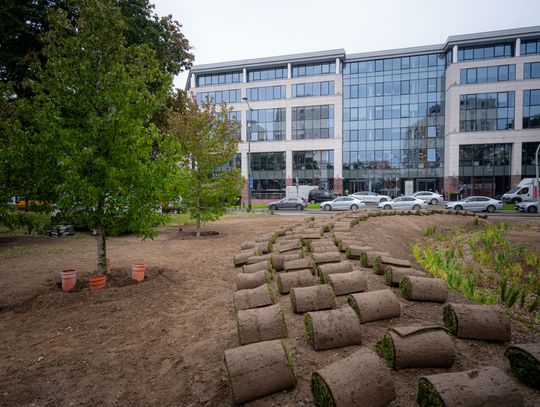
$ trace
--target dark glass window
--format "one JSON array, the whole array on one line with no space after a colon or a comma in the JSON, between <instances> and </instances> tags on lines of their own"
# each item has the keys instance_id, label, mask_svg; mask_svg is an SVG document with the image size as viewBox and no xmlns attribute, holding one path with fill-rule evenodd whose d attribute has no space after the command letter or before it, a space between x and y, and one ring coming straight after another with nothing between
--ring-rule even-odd
<instances>
[{"instance_id":1,"label":"dark glass window","mask_svg":"<svg viewBox=\"0 0 540 407\"><path fill-rule=\"evenodd\" d=\"M540 54L540 40L529 40L525 41L521 40L521 45L520 54L521 56L528 55Z\"/></svg>"},{"instance_id":2,"label":"dark glass window","mask_svg":"<svg viewBox=\"0 0 540 407\"><path fill-rule=\"evenodd\" d=\"M316 82L301 84L292 84L292 97L322 96L334 95L334 81L328 81L324 82Z\"/></svg>"},{"instance_id":3,"label":"dark glass window","mask_svg":"<svg viewBox=\"0 0 540 407\"><path fill-rule=\"evenodd\" d=\"M314 151L293 151L293 178L294 180L298 179L298 185L317 185L320 189L329 190L333 190L334 164L334 154L333 150L318 150Z\"/></svg>"},{"instance_id":4,"label":"dark glass window","mask_svg":"<svg viewBox=\"0 0 540 407\"><path fill-rule=\"evenodd\" d=\"M197 101L199 105L206 102L210 102L218 104L227 103L238 103L240 100L240 92L239 88L234 90L227 90L211 92L197 92Z\"/></svg>"},{"instance_id":5,"label":"dark glass window","mask_svg":"<svg viewBox=\"0 0 540 407\"><path fill-rule=\"evenodd\" d=\"M514 64L509 65L502 65L489 67L469 68L460 69L460 83L463 84L482 83L502 81L515 80L516 78L516 68Z\"/></svg>"},{"instance_id":6,"label":"dark glass window","mask_svg":"<svg viewBox=\"0 0 540 407\"><path fill-rule=\"evenodd\" d=\"M292 107L292 139L334 138L334 105L323 105L319 106Z\"/></svg>"},{"instance_id":7,"label":"dark glass window","mask_svg":"<svg viewBox=\"0 0 540 407\"><path fill-rule=\"evenodd\" d=\"M288 75L288 70L286 66L281 67L269 68L253 70L248 70L248 82L271 80L282 79L287 79Z\"/></svg>"},{"instance_id":8,"label":"dark glass window","mask_svg":"<svg viewBox=\"0 0 540 407\"><path fill-rule=\"evenodd\" d=\"M483 131L505 130L514 128L514 92L499 92L497 93L469 94L460 96L460 132Z\"/></svg>"},{"instance_id":9,"label":"dark glass window","mask_svg":"<svg viewBox=\"0 0 540 407\"><path fill-rule=\"evenodd\" d=\"M335 62L322 62L324 63L305 64L292 66L292 77L314 76L336 74L336 66Z\"/></svg>"},{"instance_id":10,"label":"dark glass window","mask_svg":"<svg viewBox=\"0 0 540 407\"><path fill-rule=\"evenodd\" d=\"M213 86L217 85L234 83L238 83L242 82L242 78L243 74L242 71L232 72L209 74L203 74L197 75L197 87L208 86Z\"/></svg>"},{"instance_id":11,"label":"dark glass window","mask_svg":"<svg viewBox=\"0 0 540 407\"><path fill-rule=\"evenodd\" d=\"M523 129L540 128L540 88L535 90L525 90L523 93Z\"/></svg>"},{"instance_id":12,"label":"dark glass window","mask_svg":"<svg viewBox=\"0 0 540 407\"><path fill-rule=\"evenodd\" d=\"M270 195L273 193L277 194L285 190L285 152L270 152L268 153L251 153L250 157L251 165L251 171L253 179L253 196L256 198L267 198L269 197L278 198L283 195Z\"/></svg>"},{"instance_id":13,"label":"dark glass window","mask_svg":"<svg viewBox=\"0 0 540 407\"><path fill-rule=\"evenodd\" d=\"M540 62L535 62L533 63L525 63L524 66L524 79L533 79L540 78Z\"/></svg>"},{"instance_id":14,"label":"dark glass window","mask_svg":"<svg viewBox=\"0 0 540 407\"><path fill-rule=\"evenodd\" d=\"M233 135L233 136L239 140L240 140L241 134L241 111L230 111L227 113L229 119L237 121L239 125L238 128Z\"/></svg>"},{"instance_id":15,"label":"dark glass window","mask_svg":"<svg viewBox=\"0 0 540 407\"><path fill-rule=\"evenodd\" d=\"M247 111L247 133L252 142L269 141L278 141L285 140L286 128L286 123L285 108L276 108L274 109L259 109L251 111Z\"/></svg>"},{"instance_id":16,"label":"dark glass window","mask_svg":"<svg viewBox=\"0 0 540 407\"><path fill-rule=\"evenodd\" d=\"M278 99L286 99L286 89L285 85L280 85L278 86L274 86L251 88L247 88L247 94L248 100L253 101L273 100Z\"/></svg>"},{"instance_id":17,"label":"dark glass window","mask_svg":"<svg viewBox=\"0 0 540 407\"><path fill-rule=\"evenodd\" d=\"M522 177L536 177L536 159L535 154L539 144L539 142L533 142L529 143L522 143Z\"/></svg>"},{"instance_id":18,"label":"dark glass window","mask_svg":"<svg viewBox=\"0 0 540 407\"><path fill-rule=\"evenodd\" d=\"M484 46L464 47L458 49L458 61L478 60L500 58L507 58L513 56L514 45L511 43L505 43L501 44L489 45Z\"/></svg>"}]
</instances>

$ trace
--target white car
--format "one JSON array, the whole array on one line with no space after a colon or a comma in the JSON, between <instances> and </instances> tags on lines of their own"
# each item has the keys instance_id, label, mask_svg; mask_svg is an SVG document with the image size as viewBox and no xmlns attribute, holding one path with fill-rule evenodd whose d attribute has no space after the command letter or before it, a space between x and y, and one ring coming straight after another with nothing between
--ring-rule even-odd
<instances>
[{"instance_id":1,"label":"white car","mask_svg":"<svg viewBox=\"0 0 540 407\"><path fill-rule=\"evenodd\" d=\"M428 204L421 199L416 198L411 196L404 196L402 197L398 197L386 202L382 202L378 204L378 208L388 210L392 209L415 210L423 209L427 208Z\"/></svg>"},{"instance_id":2,"label":"white car","mask_svg":"<svg viewBox=\"0 0 540 407\"><path fill-rule=\"evenodd\" d=\"M326 211L337 210L356 210L362 208L366 206L363 202L356 198L352 196L345 196L343 197L338 197L331 201L326 201L321 203L320 206L321 209Z\"/></svg>"},{"instance_id":3,"label":"white car","mask_svg":"<svg viewBox=\"0 0 540 407\"><path fill-rule=\"evenodd\" d=\"M415 193L410 196L420 199L429 204L435 205L439 203L444 201L444 197L442 195L429 191L419 191Z\"/></svg>"},{"instance_id":4,"label":"white car","mask_svg":"<svg viewBox=\"0 0 540 407\"><path fill-rule=\"evenodd\" d=\"M445 206L448 209L453 209L458 211L462 210L475 211L486 211L492 213L497 209L502 209L502 202L488 197L480 196L472 196L459 201L451 202L447 202Z\"/></svg>"},{"instance_id":5,"label":"white car","mask_svg":"<svg viewBox=\"0 0 540 407\"><path fill-rule=\"evenodd\" d=\"M518 203L514 206L516 210L530 213L537 213L538 209L537 208L537 201L526 201L524 202Z\"/></svg>"},{"instance_id":6,"label":"white car","mask_svg":"<svg viewBox=\"0 0 540 407\"><path fill-rule=\"evenodd\" d=\"M355 192L355 193L351 195L364 202L375 203L390 201L392 199L391 197L386 195L382 195L369 191L361 191L359 192Z\"/></svg>"}]
</instances>

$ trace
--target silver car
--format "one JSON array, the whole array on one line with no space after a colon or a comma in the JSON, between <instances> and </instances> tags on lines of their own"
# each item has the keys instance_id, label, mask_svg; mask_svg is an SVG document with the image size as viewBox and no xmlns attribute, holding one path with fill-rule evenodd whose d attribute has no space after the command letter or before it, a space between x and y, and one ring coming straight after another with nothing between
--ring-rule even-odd
<instances>
[{"instance_id":1,"label":"silver car","mask_svg":"<svg viewBox=\"0 0 540 407\"><path fill-rule=\"evenodd\" d=\"M366 206L363 202L356 198L352 196L345 196L343 197L338 197L331 201L326 201L321 203L320 206L321 209L326 211L337 210L356 210L362 208Z\"/></svg>"},{"instance_id":2,"label":"silver car","mask_svg":"<svg viewBox=\"0 0 540 407\"><path fill-rule=\"evenodd\" d=\"M447 202L445 207L448 209L474 211L486 211L492 214L497 209L502 209L502 202L488 197L480 196L471 196L460 201L452 202Z\"/></svg>"},{"instance_id":3,"label":"silver car","mask_svg":"<svg viewBox=\"0 0 540 407\"><path fill-rule=\"evenodd\" d=\"M386 202L382 202L378 204L378 208L387 210L394 209L413 210L417 210L427 208L427 203L420 199L410 196L405 196L401 197L398 197Z\"/></svg>"},{"instance_id":4,"label":"silver car","mask_svg":"<svg viewBox=\"0 0 540 407\"><path fill-rule=\"evenodd\" d=\"M537 205L537 201L524 201L526 202L522 202L515 205L515 209L521 211L531 213L537 213L538 211Z\"/></svg>"},{"instance_id":5,"label":"silver car","mask_svg":"<svg viewBox=\"0 0 540 407\"><path fill-rule=\"evenodd\" d=\"M444 201L444 199L442 195L429 191L419 191L415 193L410 196L420 199L429 204L435 205L439 203Z\"/></svg>"},{"instance_id":6,"label":"silver car","mask_svg":"<svg viewBox=\"0 0 540 407\"><path fill-rule=\"evenodd\" d=\"M390 201L392 197L385 195L381 195L374 192L368 191L360 191L355 193L351 195L364 202L378 203L381 202Z\"/></svg>"}]
</instances>

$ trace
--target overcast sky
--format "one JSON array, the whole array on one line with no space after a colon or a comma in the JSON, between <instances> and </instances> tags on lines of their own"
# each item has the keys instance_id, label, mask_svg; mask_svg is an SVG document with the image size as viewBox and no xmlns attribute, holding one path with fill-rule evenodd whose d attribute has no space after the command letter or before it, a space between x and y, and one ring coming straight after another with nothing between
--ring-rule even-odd
<instances>
[{"instance_id":1,"label":"overcast sky","mask_svg":"<svg viewBox=\"0 0 540 407\"><path fill-rule=\"evenodd\" d=\"M196 64L210 63L287 54L342 48L348 53L354 53L444 43L448 36L503 29L540 25L540 0L312 0L153 0L158 15L171 15L183 25L183 32L192 45ZM184 88L187 74L183 73L174 81L177 87Z\"/></svg>"}]
</instances>

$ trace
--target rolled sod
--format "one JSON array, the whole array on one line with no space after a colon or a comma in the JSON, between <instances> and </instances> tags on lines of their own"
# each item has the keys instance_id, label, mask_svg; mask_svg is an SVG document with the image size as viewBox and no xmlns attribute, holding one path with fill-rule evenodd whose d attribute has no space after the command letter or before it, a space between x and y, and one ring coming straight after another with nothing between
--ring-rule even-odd
<instances>
[{"instance_id":1,"label":"rolled sod","mask_svg":"<svg viewBox=\"0 0 540 407\"><path fill-rule=\"evenodd\" d=\"M262 261L262 262L245 265L241 268L244 273L251 273L258 272L262 270L268 270L270 269L270 265L269 261Z\"/></svg>"},{"instance_id":2,"label":"rolled sod","mask_svg":"<svg viewBox=\"0 0 540 407\"><path fill-rule=\"evenodd\" d=\"M321 239L322 235L323 234L319 231L316 232L302 233L301 237L302 241L313 240Z\"/></svg>"},{"instance_id":3,"label":"rolled sod","mask_svg":"<svg viewBox=\"0 0 540 407\"><path fill-rule=\"evenodd\" d=\"M247 258L247 264L252 264L259 263L265 261L267 261L271 259L272 255L273 254L269 253L264 255L259 255L251 256Z\"/></svg>"},{"instance_id":4,"label":"rolled sod","mask_svg":"<svg viewBox=\"0 0 540 407\"><path fill-rule=\"evenodd\" d=\"M307 340L313 346L314 350L320 350L329 349L352 345L360 345L362 342L361 323L356 313L349 307L338 309L313 312L307 312L304 316L304 322Z\"/></svg>"},{"instance_id":5,"label":"rolled sod","mask_svg":"<svg viewBox=\"0 0 540 407\"><path fill-rule=\"evenodd\" d=\"M243 242L241 246L241 250L243 250L254 249L256 244L253 242Z\"/></svg>"},{"instance_id":6,"label":"rolled sod","mask_svg":"<svg viewBox=\"0 0 540 407\"><path fill-rule=\"evenodd\" d=\"M523 383L530 387L540 390L540 343L527 343L525 344L515 344L511 346L506 350L505 355L509 360L512 373Z\"/></svg>"},{"instance_id":7,"label":"rolled sod","mask_svg":"<svg viewBox=\"0 0 540 407\"><path fill-rule=\"evenodd\" d=\"M301 244L300 240L293 240L293 241L285 243L280 243L278 248L278 252L281 253L289 252L290 251L294 251L298 250L301 246Z\"/></svg>"},{"instance_id":8,"label":"rolled sod","mask_svg":"<svg viewBox=\"0 0 540 407\"><path fill-rule=\"evenodd\" d=\"M339 253L338 247L334 245L336 244L330 243L328 244L322 245L320 246L310 247L310 251L313 253L332 253L334 252Z\"/></svg>"},{"instance_id":9,"label":"rolled sod","mask_svg":"<svg viewBox=\"0 0 540 407\"><path fill-rule=\"evenodd\" d=\"M322 264L318 266L318 270L320 275L326 276L331 274L342 273L347 273L353 271L353 266L350 262L346 261L342 261L338 263L332 263Z\"/></svg>"},{"instance_id":10,"label":"rolled sod","mask_svg":"<svg viewBox=\"0 0 540 407\"><path fill-rule=\"evenodd\" d=\"M356 312L359 316L362 323L364 323L397 317L399 317L401 313L400 305L397 296L389 289L380 290L349 295L347 299L348 303Z\"/></svg>"},{"instance_id":11,"label":"rolled sod","mask_svg":"<svg viewBox=\"0 0 540 407\"><path fill-rule=\"evenodd\" d=\"M360 265L363 267L367 267L372 268L376 267L378 271L378 266L381 262L382 258L382 256L388 256L389 254L385 252L373 251L365 251L365 252L361 254L359 258L360 260Z\"/></svg>"},{"instance_id":12,"label":"rolled sod","mask_svg":"<svg viewBox=\"0 0 540 407\"><path fill-rule=\"evenodd\" d=\"M300 233L294 232L296 233L288 234L287 234L279 239L280 241L280 242L292 240L297 240L301 239L302 235Z\"/></svg>"},{"instance_id":13,"label":"rolled sod","mask_svg":"<svg viewBox=\"0 0 540 407\"><path fill-rule=\"evenodd\" d=\"M359 259L361 256L367 252L373 251L371 247L364 246L359 243L361 242L356 242L356 244L351 244L346 247L345 252L347 258L350 259Z\"/></svg>"},{"instance_id":14,"label":"rolled sod","mask_svg":"<svg viewBox=\"0 0 540 407\"><path fill-rule=\"evenodd\" d=\"M240 345L244 345L252 343L282 338L287 337L287 329L284 315L280 306L278 304L259 308L242 310L238 311L237 316L237 326Z\"/></svg>"},{"instance_id":15,"label":"rolled sod","mask_svg":"<svg viewBox=\"0 0 540 407\"><path fill-rule=\"evenodd\" d=\"M278 392L294 388L296 383L294 360L288 350L286 343L279 340L272 340L246 345L225 351L224 360L232 390L235 404L239 404Z\"/></svg>"},{"instance_id":16,"label":"rolled sod","mask_svg":"<svg viewBox=\"0 0 540 407\"><path fill-rule=\"evenodd\" d=\"M257 243L265 242L269 241L274 242L277 237L277 235L273 233L269 233L271 234L267 234L259 236L255 241Z\"/></svg>"},{"instance_id":17,"label":"rolled sod","mask_svg":"<svg viewBox=\"0 0 540 407\"><path fill-rule=\"evenodd\" d=\"M247 249L233 256L233 259L235 267L239 267L247 263L248 259L253 256L257 254L257 251L254 249Z\"/></svg>"},{"instance_id":18,"label":"rolled sod","mask_svg":"<svg viewBox=\"0 0 540 407\"><path fill-rule=\"evenodd\" d=\"M286 228L282 228L277 230L273 233L278 237L281 237L285 235L287 231L287 229Z\"/></svg>"},{"instance_id":19,"label":"rolled sod","mask_svg":"<svg viewBox=\"0 0 540 407\"><path fill-rule=\"evenodd\" d=\"M384 267L388 265L406 268L410 268L411 264L408 260L404 259L399 259L388 256L383 255L378 259L373 260L373 272L378 275L384 275Z\"/></svg>"},{"instance_id":20,"label":"rolled sod","mask_svg":"<svg viewBox=\"0 0 540 407\"><path fill-rule=\"evenodd\" d=\"M437 326L405 326L390 328L377 343L376 350L389 366L395 369L414 368L447 368L452 366L456 358L456 351L450 337L444 328Z\"/></svg>"},{"instance_id":21,"label":"rolled sod","mask_svg":"<svg viewBox=\"0 0 540 407\"><path fill-rule=\"evenodd\" d=\"M309 249L314 251L316 249L322 247L334 246L335 248L335 244L333 240L328 239L324 239L311 241L308 242L309 246Z\"/></svg>"},{"instance_id":22,"label":"rolled sod","mask_svg":"<svg viewBox=\"0 0 540 407\"><path fill-rule=\"evenodd\" d=\"M261 254L265 254L269 253L272 249L273 246L271 241L266 241L264 242L256 243L255 249L259 251L260 251Z\"/></svg>"},{"instance_id":23,"label":"rolled sod","mask_svg":"<svg viewBox=\"0 0 540 407\"><path fill-rule=\"evenodd\" d=\"M292 308L295 313L300 313L329 309L335 307L335 296L332 288L327 284L323 284L307 287L299 287L291 288L290 293L290 297Z\"/></svg>"},{"instance_id":24,"label":"rolled sod","mask_svg":"<svg viewBox=\"0 0 540 407\"><path fill-rule=\"evenodd\" d=\"M298 250L294 252L288 252L284 254L272 255L271 261L270 262L273 268L277 271L282 271L284 270L284 266L286 261L296 260L302 258L302 250Z\"/></svg>"},{"instance_id":25,"label":"rolled sod","mask_svg":"<svg viewBox=\"0 0 540 407\"><path fill-rule=\"evenodd\" d=\"M422 301L445 302L448 296L448 288L447 283L443 280L438 278L405 276L400 281L400 286L401 294L405 299L413 301Z\"/></svg>"},{"instance_id":26,"label":"rolled sod","mask_svg":"<svg viewBox=\"0 0 540 407\"><path fill-rule=\"evenodd\" d=\"M340 253L336 251L332 252L314 253L312 255L313 262L316 264L319 265L330 263L336 263L341 261Z\"/></svg>"},{"instance_id":27,"label":"rolled sod","mask_svg":"<svg viewBox=\"0 0 540 407\"><path fill-rule=\"evenodd\" d=\"M297 287L307 287L312 286L318 284L317 278L312 275L312 271L309 269L303 269L299 270L286 273L281 273L277 275L277 283L278 289L281 294L288 294L292 288Z\"/></svg>"},{"instance_id":28,"label":"rolled sod","mask_svg":"<svg viewBox=\"0 0 540 407\"><path fill-rule=\"evenodd\" d=\"M255 288L240 290L235 292L233 296L233 303L236 310L240 310L267 306L275 303L275 298L270 285L269 284L265 284Z\"/></svg>"},{"instance_id":29,"label":"rolled sod","mask_svg":"<svg viewBox=\"0 0 540 407\"><path fill-rule=\"evenodd\" d=\"M342 273L330 274L325 276L327 283L331 285L333 289L336 296L344 295L366 291L368 289L367 284L367 280L365 276L360 271L356 270L351 272L346 273Z\"/></svg>"},{"instance_id":30,"label":"rolled sod","mask_svg":"<svg viewBox=\"0 0 540 407\"><path fill-rule=\"evenodd\" d=\"M311 258L306 257L306 258L291 260L286 260L284 263L284 270L287 271L291 271L303 269L310 269L314 266L313 265Z\"/></svg>"},{"instance_id":31,"label":"rolled sod","mask_svg":"<svg viewBox=\"0 0 540 407\"><path fill-rule=\"evenodd\" d=\"M417 402L420 407L447 407L470 406L503 407L524 407L523 399L516 384L503 370L490 366L462 372L444 373L420 377L417 398Z\"/></svg>"},{"instance_id":32,"label":"rolled sod","mask_svg":"<svg viewBox=\"0 0 540 407\"><path fill-rule=\"evenodd\" d=\"M409 268L402 268L391 266L384 266L384 284L391 286L399 286L402 277L407 276L411 276L424 277L427 275L423 272L415 269Z\"/></svg>"},{"instance_id":33,"label":"rolled sod","mask_svg":"<svg viewBox=\"0 0 540 407\"><path fill-rule=\"evenodd\" d=\"M345 358L337 361L313 373L311 380L311 389L316 407L350 407L354 406L373 407L381 407L387 405L396 399L395 388L388 369L377 355L368 348L362 347L360 350Z\"/></svg>"},{"instance_id":34,"label":"rolled sod","mask_svg":"<svg viewBox=\"0 0 540 407\"><path fill-rule=\"evenodd\" d=\"M237 290L252 289L260 286L266 283L271 277L270 273L264 270L261 270L256 272L250 273L238 273L236 280L237 286Z\"/></svg>"},{"instance_id":35,"label":"rolled sod","mask_svg":"<svg viewBox=\"0 0 540 407\"><path fill-rule=\"evenodd\" d=\"M448 303L443 309L443 317L444 323L450 333L460 338L497 341L509 341L511 338L511 326L509 318L503 310L497 306L487 305L480 305L458 304Z\"/></svg>"},{"instance_id":36,"label":"rolled sod","mask_svg":"<svg viewBox=\"0 0 540 407\"><path fill-rule=\"evenodd\" d=\"M349 233L351 229L350 226L338 226L333 228L334 233Z\"/></svg>"},{"instance_id":37,"label":"rolled sod","mask_svg":"<svg viewBox=\"0 0 540 407\"><path fill-rule=\"evenodd\" d=\"M334 242L338 243L341 240L355 240L355 238L351 233L335 232L334 232L332 237L333 237Z\"/></svg>"}]
</instances>

